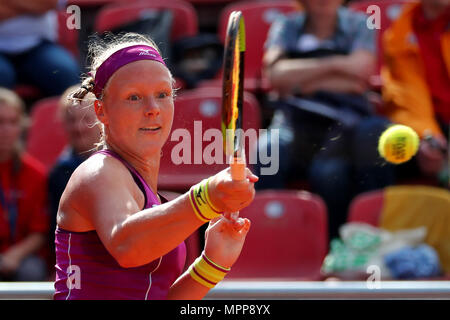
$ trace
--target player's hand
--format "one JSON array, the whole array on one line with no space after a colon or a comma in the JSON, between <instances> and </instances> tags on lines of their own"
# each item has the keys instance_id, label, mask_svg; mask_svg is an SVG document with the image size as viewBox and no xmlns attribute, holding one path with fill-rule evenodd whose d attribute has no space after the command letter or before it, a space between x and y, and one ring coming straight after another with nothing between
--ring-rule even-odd
<instances>
[{"instance_id":1,"label":"player's hand","mask_svg":"<svg viewBox=\"0 0 450 320\"><path fill-rule=\"evenodd\" d=\"M447 149L447 143L444 137L432 137L433 142L431 142L431 139L422 139L417 156L417 160L422 172L426 175L436 177L437 175L443 167L445 162L445 154L441 151Z\"/></svg>"},{"instance_id":2,"label":"player's hand","mask_svg":"<svg viewBox=\"0 0 450 320\"><path fill-rule=\"evenodd\" d=\"M255 175L246 167L246 179L240 181L236 181L232 179L229 167L211 177L208 187L208 195L214 207L220 211L225 212L236 212L249 205L253 199L255 195L254 183L258 181L259 178Z\"/></svg>"},{"instance_id":3,"label":"player's hand","mask_svg":"<svg viewBox=\"0 0 450 320\"><path fill-rule=\"evenodd\" d=\"M250 220L243 218L239 218L234 222L229 220L222 216L221 216L210 221L207 229L205 233L205 252L206 256L216 263L227 268L231 267L237 260L240 254L245 241L246 236L250 228Z\"/></svg>"}]
</instances>

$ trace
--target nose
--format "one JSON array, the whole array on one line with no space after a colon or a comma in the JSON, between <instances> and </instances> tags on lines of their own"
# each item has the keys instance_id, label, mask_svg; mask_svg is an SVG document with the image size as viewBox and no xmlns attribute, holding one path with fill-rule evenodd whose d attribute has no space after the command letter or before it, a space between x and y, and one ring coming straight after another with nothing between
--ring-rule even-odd
<instances>
[{"instance_id":1,"label":"nose","mask_svg":"<svg viewBox=\"0 0 450 320\"><path fill-rule=\"evenodd\" d=\"M153 98L148 98L146 105L145 103L144 111L146 116L158 116L160 113L160 108L159 104L157 100Z\"/></svg>"}]
</instances>

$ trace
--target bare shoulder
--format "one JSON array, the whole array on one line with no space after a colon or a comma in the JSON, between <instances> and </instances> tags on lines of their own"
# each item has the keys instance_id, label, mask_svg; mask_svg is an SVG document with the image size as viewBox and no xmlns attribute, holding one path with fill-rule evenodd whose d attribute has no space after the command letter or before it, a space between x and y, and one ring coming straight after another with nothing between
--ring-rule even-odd
<instances>
[{"instance_id":1,"label":"bare shoulder","mask_svg":"<svg viewBox=\"0 0 450 320\"><path fill-rule=\"evenodd\" d=\"M90 215L104 199L114 196L118 188L133 190L133 181L126 167L118 160L112 157L101 154L95 154L82 163L73 173L62 195L58 212L57 221L59 227L68 230L80 232L94 230Z\"/></svg>"},{"instance_id":2,"label":"bare shoulder","mask_svg":"<svg viewBox=\"0 0 450 320\"><path fill-rule=\"evenodd\" d=\"M117 179L123 179L127 177L127 169L120 161L112 157L101 154L95 154L82 163L74 172L69 181L67 189L81 192L85 192L94 189L94 190L103 184L108 182L117 181Z\"/></svg>"}]
</instances>

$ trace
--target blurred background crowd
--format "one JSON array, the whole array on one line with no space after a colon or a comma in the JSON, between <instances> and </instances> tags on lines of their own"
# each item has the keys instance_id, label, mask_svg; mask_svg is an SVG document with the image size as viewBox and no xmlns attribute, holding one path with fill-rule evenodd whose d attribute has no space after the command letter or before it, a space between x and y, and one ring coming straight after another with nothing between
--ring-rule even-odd
<instances>
[{"instance_id":1,"label":"blurred background crowd","mask_svg":"<svg viewBox=\"0 0 450 320\"><path fill-rule=\"evenodd\" d=\"M174 75L178 92L175 104L174 128L193 130L192 120L202 121L203 129L219 127L220 121L223 46L228 16L234 10L242 10L246 24L247 42L245 74L244 129L278 129L278 139L271 139L271 130L260 133L257 143L247 146L247 152L279 150L279 171L273 175L260 174L267 165L260 159L251 167L260 178L254 203L241 213L252 220L252 230L243 253L230 277L290 278L316 280L332 276L344 279L364 277L366 267L372 263L381 266L386 277L404 279L449 277L450 265L449 125L450 121L450 0L296 0L67 0L0 0L0 281L54 281L54 234L59 200L72 173L95 150L100 134L90 96L80 103L72 103L66 97L79 86L89 64L86 45L90 39L104 38L106 32L136 32L149 35L155 40ZM219 165L174 165L170 160L172 142L168 142L162 157L159 188L169 199L188 190L191 185L223 167ZM411 161L398 165L388 163L378 155L377 145L380 134L394 122L414 128L421 140L418 153ZM203 238L201 230L188 238L188 265L199 255Z\"/></svg>"}]
</instances>

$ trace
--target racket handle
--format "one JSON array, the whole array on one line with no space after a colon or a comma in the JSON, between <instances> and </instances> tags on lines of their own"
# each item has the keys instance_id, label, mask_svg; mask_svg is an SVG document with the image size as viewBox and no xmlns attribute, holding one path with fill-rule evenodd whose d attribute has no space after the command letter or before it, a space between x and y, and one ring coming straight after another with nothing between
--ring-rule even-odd
<instances>
[{"instance_id":1,"label":"racket handle","mask_svg":"<svg viewBox=\"0 0 450 320\"><path fill-rule=\"evenodd\" d=\"M245 153L241 151L239 156L232 156L230 163L231 176L234 181L241 181L246 179L246 164Z\"/></svg>"},{"instance_id":2,"label":"racket handle","mask_svg":"<svg viewBox=\"0 0 450 320\"><path fill-rule=\"evenodd\" d=\"M244 162L237 162L230 164L231 176L234 181L238 181L245 180L246 176L245 170L246 166Z\"/></svg>"},{"instance_id":3,"label":"racket handle","mask_svg":"<svg viewBox=\"0 0 450 320\"><path fill-rule=\"evenodd\" d=\"M230 164L231 176L234 182L235 181L240 181L245 179L246 177L245 170L246 166L244 161L237 159L235 157L235 161ZM237 220L239 216L239 212L232 212L234 213L229 213L225 214L226 218L232 221L236 221Z\"/></svg>"},{"instance_id":4,"label":"racket handle","mask_svg":"<svg viewBox=\"0 0 450 320\"><path fill-rule=\"evenodd\" d=\"M230 166L231 176L234 181L241 181L246 179L246 168L245 155L243 152L241 157L233 157L231 163L230 161ZM226 218L232 221L236 221L239 217L239 212L234 212L225 214Z\"/></svg>"}]
</instances>

